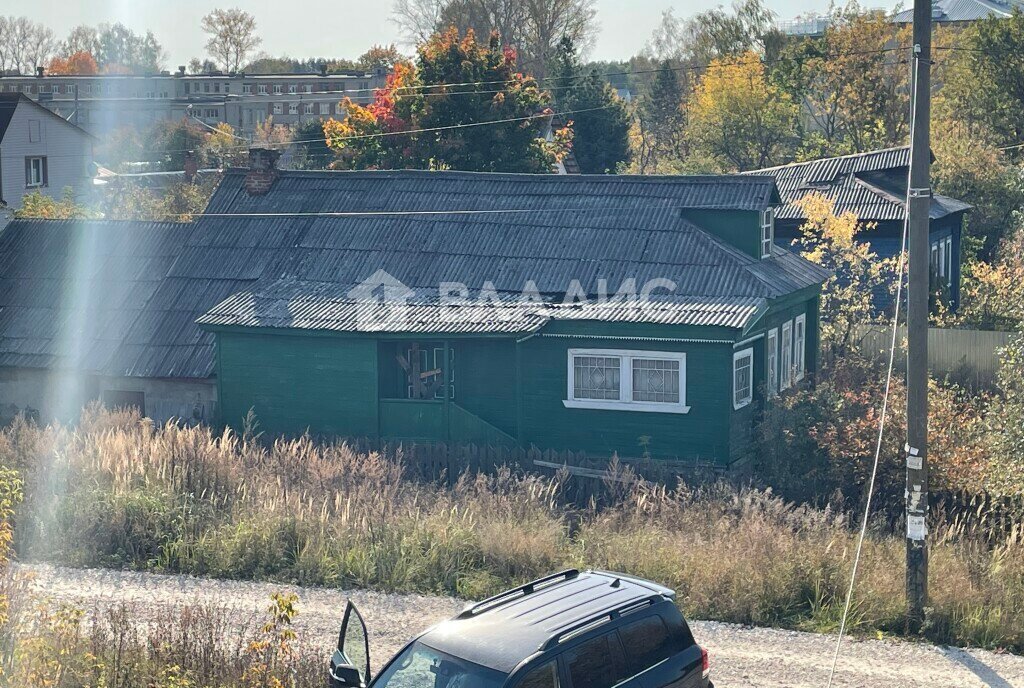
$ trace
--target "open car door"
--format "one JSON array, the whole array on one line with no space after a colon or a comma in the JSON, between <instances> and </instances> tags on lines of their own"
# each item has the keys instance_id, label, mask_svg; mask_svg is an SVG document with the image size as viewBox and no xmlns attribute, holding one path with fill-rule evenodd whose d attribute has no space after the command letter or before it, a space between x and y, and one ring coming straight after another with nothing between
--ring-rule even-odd
<instances>
[{"instance_id":1,"label":"open car door","mask_svg":"<svg viewBox=\"0 0 1024 688\"><path fill-rule=\"evenodd\" d=\"M365 688L370 680L370 670L368 636L365 622L355 606L348 601L339 635L337 650L333 654L330 665L330 688Z\"/></svg>"}]
</instances>

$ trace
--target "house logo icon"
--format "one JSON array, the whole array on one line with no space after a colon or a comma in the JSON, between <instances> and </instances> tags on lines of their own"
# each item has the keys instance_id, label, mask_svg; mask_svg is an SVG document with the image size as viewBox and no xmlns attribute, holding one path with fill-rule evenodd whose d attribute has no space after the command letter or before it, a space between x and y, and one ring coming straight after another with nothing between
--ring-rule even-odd
<instances>
[{"instance_id":1,"label":"house logo icon","mask_svg":"<svg viewBox=\"0 0 1024 688\"><path fill-rule=\"evenodd\" d=\"M409 301L415 296L415 292L399 280L383 269L379 269L347 292L347 297L362 307L356 308L356 323L359 330L366 331L375 331L385 326L395 327L408 321L409 313Z\"/></svg>"},{"instance_id":2,"label":"house logo icon","mask_svg":"<svg viewBox=\"0 0 1024 688\"><path fill-rule=\"evenodd\" d=\"M362 303L367 302L385 304L406 304L415 296L415 292L399 280L383 269L378 270L347 292L347 296L354 301Z\"/></svg>"}]
</instances>

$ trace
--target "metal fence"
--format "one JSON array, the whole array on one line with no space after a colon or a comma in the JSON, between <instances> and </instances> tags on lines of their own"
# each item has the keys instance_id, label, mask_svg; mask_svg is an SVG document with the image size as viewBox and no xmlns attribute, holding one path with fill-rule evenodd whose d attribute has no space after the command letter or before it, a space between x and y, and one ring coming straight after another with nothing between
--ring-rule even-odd
<instances>
[{"instance_id":1,"label":"metal fence","mask_svg":"<svg viewBox=\"0 0 1024 688\"><path fill-rule=\"evenodd\" d=\"M995 382L1000 363L999 351L1009 345L1016 333L959 329L930 328L928 334L928 359L929 369L933 376L940 378L948 378L960 384L976 388L992 387ZM891 330L888 326L864 325L858 331L863 351L870 355L887 356L891 338ZM905 356L907 332L906 326L900 326L898 335L899 355Z\"/></svg>"}]
</instances>

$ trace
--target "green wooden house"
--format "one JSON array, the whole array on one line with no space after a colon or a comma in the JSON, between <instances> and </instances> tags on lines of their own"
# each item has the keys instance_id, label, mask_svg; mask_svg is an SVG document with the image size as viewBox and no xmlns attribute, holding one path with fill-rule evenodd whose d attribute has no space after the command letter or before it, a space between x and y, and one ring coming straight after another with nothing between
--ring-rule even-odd
<instances>
[{"instance_id":1,"label":"green wooden house","mask_svg":"<svg viewBox=\"0 0 1024 688\"><path fill-rule=\"evenodd\" d=\"M682 177L558 176L432 172L288 172L260 166L227 174L172 273L181 280L244 280L246 285L206 310L196 322L216 340L214 369L222 421L237 427L252 408L265 431L460 443L485 443L583 451L598 457L644 455L731 464L748 457L760 398L791 387L817 366L819 293L825 272L773 243L773 209L780 199L770 176Z\"/></svg>"}]
</instances>

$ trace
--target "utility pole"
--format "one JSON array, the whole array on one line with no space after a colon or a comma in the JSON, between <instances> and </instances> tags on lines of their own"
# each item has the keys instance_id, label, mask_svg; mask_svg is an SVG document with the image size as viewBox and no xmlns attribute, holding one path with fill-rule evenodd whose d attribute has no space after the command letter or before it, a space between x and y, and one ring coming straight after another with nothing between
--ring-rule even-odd
<instances>
[{"instance_id":1,"label":"utility pole","mask_svg":"<svg viewBox=\"0 0 1024 688\"><path fill-rule=\"evenodd\" d=\"M909 260L908 321L906 485L907 512L906 555L906 587L908 606L907 627L912 633L920 630L928 597L928 549L927 542L928 480L927 447L928 397L927 341L928 337L930 275L929 214L931 200L930 177L930 78L932 0L914 0L913 29L913 52L911 60L912 90L912 133L908 204Z\"/></svg>"}]
</instances>

